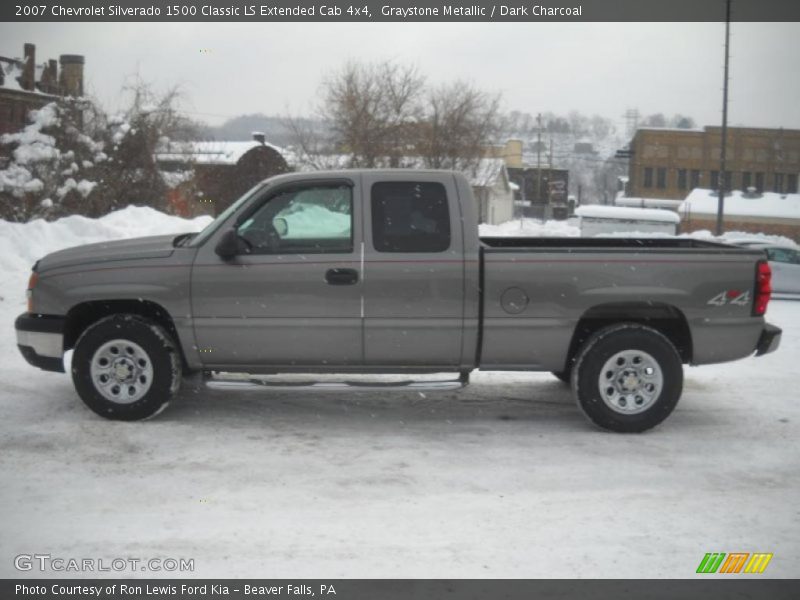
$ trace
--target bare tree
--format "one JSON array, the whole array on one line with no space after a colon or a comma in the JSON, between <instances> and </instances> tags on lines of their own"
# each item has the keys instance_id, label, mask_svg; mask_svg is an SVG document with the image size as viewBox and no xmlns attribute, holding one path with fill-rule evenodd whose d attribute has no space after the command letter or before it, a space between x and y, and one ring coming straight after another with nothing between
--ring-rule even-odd
<instances>
[{"instance_id":1,"label":"bare tree","mask_svg":"<svg viewBox=\"0 0 800 600\"><path fill-rule=\"evenodd\" d=\"M169 144L175 141L184 141L193 139L197 125L181 114L180 107L183 92L176 86L159 95L149 84L137 78L123 89L129 94L129 104L122 113L109 118L107 127L109 160L104 165L103 177L97 190L97 210L100 214L132 204L151 206L162 210L166 208L167 187L156 163L155 156L157 151L167 149Z\"/></svg>"},{"instance_id":2,"label":"bare tree","mask_svg":"<svg viewBox=\"0 0 800 600\"><path fill-rule=\"evenodd\" d=\"M423 160L425 167L455 169L462 170L475 167L480 159L485 155L487 144L492 141L500 127L500 95L490 95L463 81L459 81L452 84L441 86L429 92L425 117L417 128L418 134L416 145L417 153Z\"/></svg>"},{"instance_id":3,"label":"bare tree","mask_svg":"<svg viewBox=\"0 0 800 600\"><path fill-rule=\"evenodd\" d=\"M416 67L388 61L379 63L366 63L349 62L338 72L323 83L323 102L319 111L321 117L329 123L334 136L339 143L339 150L350 156L351 166L373 167L384 166L401 166L402 159L413 146L415 130L422 114L421 99L425 80Z\"/></svg>"},{"instance_id":4,"label":"bare tree","mask_svg":"<svg viewBox=\"0 0 800 600\"><path fill-rule=\"evenodd\" d=\"M294 156L291 161L297 170L320 170L341 168L349 165L350 161L345 164L340 160L340 156L335 152L335 142L325 122L303 117L293 116L286 116L285 125L292 141L288 149Z\"/></svg>"},{"instance_id":5,"label":"bare tree","mask_svg":"<svg viewBox=\"0 0 800 600\"><path fill-rule=\"evenodd\" d=\"M640 123L640 126L649 127L667 127L667 120L663 113L656 113L644 117Z\"/></svg>"},{"instance_id":6,"label":"bare tree","mask_svg":"<svg viewBox=\"0 0 800 600\"><path fill-rule=\"evenodd\" d=\"M433 168L465 169L476 165L501 127L500 97L483 92L465 81L426 89L425 79L415 66L386 61L378 63L349 62L321 85L322 101L316 112L327 128L311 127L306 119L288 118L298 162L302 167L323 168L348 166L355 167L410 167L422 165Z\"/></svg>"}]
</instances>

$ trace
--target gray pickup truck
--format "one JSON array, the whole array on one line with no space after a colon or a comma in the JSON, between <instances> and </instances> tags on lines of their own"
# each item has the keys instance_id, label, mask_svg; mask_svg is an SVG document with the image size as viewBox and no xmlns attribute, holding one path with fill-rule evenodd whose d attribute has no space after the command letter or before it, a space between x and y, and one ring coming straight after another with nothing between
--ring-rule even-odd
<instances>
[{"instance_id":1,"label":"gray pickup truck","mask_svg":"<svg viewBox=\"0 0 800 600\"><path fill-rule=\"evenodd\" d=\"M130 421L152 416L165 407L187 373L202 373L211 385L233 389L299 385L272 381L263 375L294 373L399 374L454 373L453 380L435 382L363 380L328 382L328 387L455 387L467 383L471 370L550 371L570 385L581 409L597 425L614 431L639 432L661 423L674 408L682 392L682 365L715 363L771 352L779 345L781 331L763 320L770 296L770 272L763 251L687 239L479 238L476 203L467 180L455 172L403 170L347 170L281 175L255 186L198 234L153 237L87 245L52 253L34 264L29 286L29 310L16 320L18 346L29 363L42 369L64 372L63 352L74 349L71 365L74 384L83 401L100 416ZM327 383L314 377L307 386L324 389Z\"/></svg>"}]
</instances>

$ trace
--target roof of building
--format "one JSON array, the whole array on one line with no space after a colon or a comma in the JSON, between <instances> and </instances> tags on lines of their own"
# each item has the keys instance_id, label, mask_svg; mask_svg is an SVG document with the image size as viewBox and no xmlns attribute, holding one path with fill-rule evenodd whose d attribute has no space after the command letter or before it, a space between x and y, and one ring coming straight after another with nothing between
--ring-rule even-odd
<instances>
[{"instance_id":1,"label":"roof of building","mask_svg":"<svg viewBox=\"0 0 800 600\"><path fill-rule=\"evenodd\" d=\"M249 151L262 145L259 141L253 140L249 141L206 141L184 142L171 142L165 151L156 153L156 160L162 162L184 162L198 164L234 165ZM267 143L265 145L283 155L285 150Z\"/></svg>"},{"instance_id":2,"label":"roof of building","mask_svg":"<svg viewBox=\"0 0 800 600\"><path fill-rule=\"evenodd\" d=\"M625 196L623 192L619 192L614 199L614 205L621 207L657 208L664 209L678 210L683 200L656 198L632 197Z\"/></svg>"},{"instance_id":3,"label":"roof of building","mask_svg":"<svg viewBox=\"0 0 800 600\"><path fill-rule=\"evenodd\" d=\"M580 217L602 219L645 221L676 223L680 223L680 217L674 212L667 210L658 209L625 207L598 205L582 205L575 210L575 214Z\"/></svg>"},{"instance_id":4,"label":"roof of building","mask_svg":"<svg viewBox=\"0 0 800 600\"><path fill-rule=\"evenodd\" d=\"M669 132L687 132L702 133L706 130L703 128L690 128L668 127L646 126L639 126L636 130L660 131Z\"/></svg>"},{"instance_id":5,"label":"roof of building","mask_svg":"<svg viewBox=\"0 0 800 600\"><path fill-rule=\"evenodd\" d=\"M470 180L470 184L475 187L491 187L495 185L499 178L503 178L507 181L505 161L501 158L482 158L474 169L466 169L465 174Z\"/></svg>"},{"instance_id":6,"label":"roof of building","mask_svg":"<svg viewBox=\"0 0 800 600\"><path fill-rule=\"evenodd\" d=\"M724 203L724 215L731 216L791 219L800 220L800 194L782 194L771 192L766 192L758 194L749 194L736 190L726 195ZM690 192L679 208L679 213L685 216L698 215L716 215L718 203L718 193L712 190L700 188L696 188Z\"/></svg>"}]
</instances>

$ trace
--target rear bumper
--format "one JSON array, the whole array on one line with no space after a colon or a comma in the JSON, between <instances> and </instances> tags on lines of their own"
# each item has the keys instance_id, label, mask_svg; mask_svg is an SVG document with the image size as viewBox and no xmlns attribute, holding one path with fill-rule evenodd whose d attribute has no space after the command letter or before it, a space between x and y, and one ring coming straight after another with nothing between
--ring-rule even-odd
<instances>
[{"instance_id":1,"label":"rear bumper","mask_svg":"<svg viewBox=\"0 0 800 600\"><path fill-rule=\"evenodd\" d=\"M779 347L782 333L782 329L770 324L765 324L756 346L755 356L761 356L773 352Z\"/></svg>"},{"instance_id":2,"label":"rear bumper","mask_svg":"<svg viewBox=\"0 0 800 600\"><path fill-rule=\"evenodd\" d=\"M64 372L63 361L63 337L65 317L25 313L16 318L15 325L18 348L28 363L43 370L59 372Z\"/></svg>"}]
</instances>

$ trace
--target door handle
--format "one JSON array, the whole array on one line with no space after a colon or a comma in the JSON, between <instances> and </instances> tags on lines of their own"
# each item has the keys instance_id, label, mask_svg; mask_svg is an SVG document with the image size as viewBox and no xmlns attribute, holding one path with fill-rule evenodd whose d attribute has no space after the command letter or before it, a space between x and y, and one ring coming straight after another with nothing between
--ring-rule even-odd
<instances>
[{"instance_id":1,"label":"door handle","mask_svg":"<svg viewBox=\"0 0 800 600\"><path fill-rule=\"evenodd\" d=\"M331 268L325 274L325 281L330 285L352 285L358 283L358 273L356 269L342 268Z\"/></svg>"}]
</instances>

